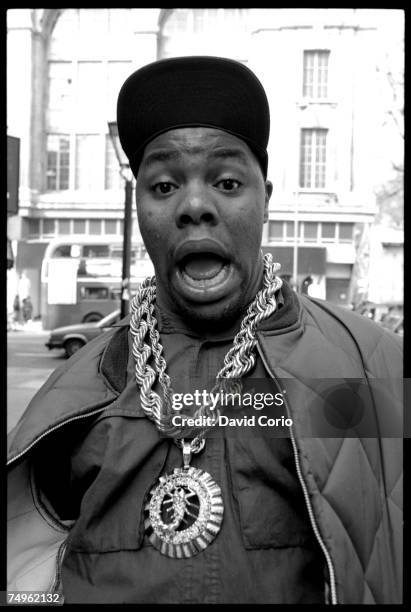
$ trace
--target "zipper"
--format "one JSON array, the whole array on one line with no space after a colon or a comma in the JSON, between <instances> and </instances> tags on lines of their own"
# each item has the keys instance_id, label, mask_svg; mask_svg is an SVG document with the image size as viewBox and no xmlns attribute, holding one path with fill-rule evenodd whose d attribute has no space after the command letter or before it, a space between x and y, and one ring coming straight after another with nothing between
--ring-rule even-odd
<instances>
[{"instance_id":1,"label":"zipper","mask_svg":"<svg viewBox=\"0 0 411 612\"><path fill-rule=\"evenodd\" d=\"M303 476L299 459L296 441L292 424L289 428L295 463L297 474L303 493L312 529L325 557L329 573L330 581L330 588L331 604L335 605L338 604L336 589L335 572L332 560L319 531L305 481ZM268 364L258 341L257 343L257 349L264 365L270 375L275 381L280 391L281 391L277 378ZM292 415L287 401L283 394L284 402L286 407L288 416L291 420Z\"/></svg>"},{"instance_id":2,"label":"zipper","mask_svg":"<svg viewBox=\"0 0 411 612\"><path fill-rule=\"evenodd\" d=\"M87 413L82 415L78 415L70 418L62 422L43 433L18 454L7 462L7 467L13 463L18 459L28 452L35 445L41 440L48 435L63 426L73 421L88 417L103 411L107 408L103 407Z\"/></svg>"},{"instance_id":3,"label":"zipper","mask_svg":"<svg viewBox=\"0 0 411 612\"><path fill-rule=\"evenodd\" d=\"M50 590L53 593L59 593L62 599L64 597L61 591L61 568L63 557L67 546L66 539L61 543L58 549L56 557L56 568L54 580ZM64 603L64 600L60 603Z\"/></svg>"}]
</instances>

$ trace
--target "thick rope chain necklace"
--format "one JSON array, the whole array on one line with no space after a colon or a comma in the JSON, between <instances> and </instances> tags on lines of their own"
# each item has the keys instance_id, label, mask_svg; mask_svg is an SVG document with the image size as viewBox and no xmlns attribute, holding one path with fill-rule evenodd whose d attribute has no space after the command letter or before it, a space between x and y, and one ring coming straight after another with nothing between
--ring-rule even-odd
<instances>
[{"instance_id":1,"label":"thick rope chain necklace","mask_svg":"<svg viewBox=\"0 0 411 612\"><path fill-rule=\"evenodd\" d=\"M192 417L210 417L206 420L211 426L190 430L172 425L172 418L177 413L172 404L173 392L161 343L154 311L156 295L156 277L149 277L141 285L131 303L130 331L133 337L132 351L135 362L135 372L142 408L147 417L153 421L160 432L167 436L172 437L183 453L183 467L174 469L172 474L161 476L158 483L151 489L145 508L145 528L151 544L163 554L174 558L188 558L204 550L214 539L220 530L224 512L221 489L207 472L190 466L191 455L201 451L205 444L204 434L219 421L219 409L204 403ZM241 388L241 379L255 364L256 329L259 323L273 314L277 307L275 293L282 287L282 280L275 275L281 265L273 262L271 254L265 254L263 259L264 267L263 286L248 308L231 348L225 356L223 366L218 373L213 391L238 392ZM157 380L160 384L162 397L152 389Z\"/></svg>"}]
</instances>

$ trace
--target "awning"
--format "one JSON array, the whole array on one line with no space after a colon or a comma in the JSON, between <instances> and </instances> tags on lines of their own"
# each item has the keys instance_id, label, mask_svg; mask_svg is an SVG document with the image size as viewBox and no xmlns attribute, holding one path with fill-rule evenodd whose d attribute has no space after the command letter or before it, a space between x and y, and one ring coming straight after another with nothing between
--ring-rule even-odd
<instances>
[{"instance_id":1,"label":"awning","mask_svg":"<svg viewBox=\"0 0 411 612\"><path fill-rule=\"evenodd\" d=\"M326 247L320 247L299 246L297 250L297 272L298 276L311 274L320 275L325 275L326 271ZM261 246L264 253L268 252L272 254L274 261L281 263L280 274L293 275L294 246Z\"/></svg>"}]
</instances>

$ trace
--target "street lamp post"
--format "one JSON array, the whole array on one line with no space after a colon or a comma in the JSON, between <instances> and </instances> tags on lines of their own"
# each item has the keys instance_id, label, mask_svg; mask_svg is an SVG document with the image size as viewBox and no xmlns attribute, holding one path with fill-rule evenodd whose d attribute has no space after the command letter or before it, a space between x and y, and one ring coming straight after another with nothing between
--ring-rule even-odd
<instances>
[{"instance_id":1,"label":"street lamp post","mask_svg":"<svg viewBox=\"0 0 411 612\"><path fill-rule=\"evenodd\" d=\"M296 190L293 195L294 202L294 234L293 257L293 278L295 285L295 289L297 293L299 291L298 284L298 249L299 233L298 210L298 193Z\"/></svg>"},{"instance_id":2,"label":"street lamp post","mask_svg":"<svg viewBox=\"0 0 411 612\"><path fill-rule=\"evenodd\" d=\"M118 127L116 122L108 122L109 133L120 167L120 172L125 184L124 218L123 229L123 246L122 269L121 304L121 318L125 317L129 312L130 290L130 259L131 247L132 225L132 203L133 181L131 170L126 156L121 146L118 133Z\"/></svg>"}]
</instances>

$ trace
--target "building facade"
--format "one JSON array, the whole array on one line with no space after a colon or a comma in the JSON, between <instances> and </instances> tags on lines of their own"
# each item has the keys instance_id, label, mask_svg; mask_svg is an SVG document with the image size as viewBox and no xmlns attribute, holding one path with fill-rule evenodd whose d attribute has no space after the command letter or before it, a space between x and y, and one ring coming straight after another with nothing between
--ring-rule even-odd
<instances>
[{"instance_id":1,"label":"building facade","mask_svg":"<svg viewBox=\"0 0 411 612\"><path fill-rule=\"evenodd\" d=\"M126 77L141 66L164 57L201 54L231 57L249 66L261 80L268 95L271 112L268 177L275 185L264 235L264 248L273 251L282 271L298 289L343 304L348 304L350 279L355 258L354 230L359 225L372 223L376 211L374 191L377 178L374 164L380 145L377 137L381 116L376 66L384 38L380 28L382 11L346 9L12 9L8 11L7 133L20 139L20 170L19 213L8 218L8 235L12 242L16 264L10 275L25 272L30 281L35 316L40 314L40 262L49 239L57 236L86 235L120 238L123 230L124 189L115 153L108 134L107 122L115 120L117 92ZM133 231L138 239L138 225L134 216Z\"/></svg>"}]
</instances>

